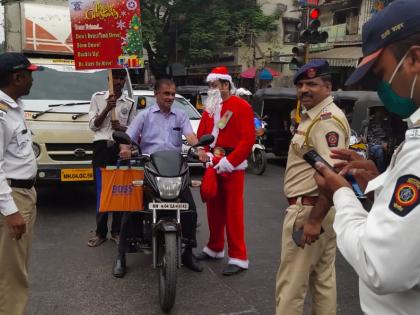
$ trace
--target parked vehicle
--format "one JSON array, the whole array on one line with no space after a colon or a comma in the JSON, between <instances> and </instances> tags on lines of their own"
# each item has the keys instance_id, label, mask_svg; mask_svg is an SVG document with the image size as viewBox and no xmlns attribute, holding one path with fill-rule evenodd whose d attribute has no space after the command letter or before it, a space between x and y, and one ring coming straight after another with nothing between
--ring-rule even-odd
<instances>
[{"instance_id":1,"label":"parked vehicle","mask_svg":"<svg viewBox=\"0 0 420 315\"><path fill-rule=\"evenodd\" d=\"M207 97L208 86L205 85L201 86L187 85L183 85L185 86L178 86L177 89L177 93L181 95L186 98L189 102L193 104L197 110L201 113L204 111L204 103Z\"/></svg>"},{"instance_id":2,"label":"parked vehicle","mask_svg":"<svg viewBox=\"0 0 420 315\"><path fill-rule=\"evenodd\" d=\"M292 110L296 107L297 97L295 88L267 88L258 90L254 95L251 104L254 110L260 117L264 117L267 124L265 131L265 135L262 139L262 144L264 145L266 153L272 153L280 157L287 157L289 143L292 137L290 130L291 123L290 114Z\"/></svg>"},{"instance_id":3,"label":"parked vehicle","mask_svg":"<svg viewBox=\"0 0 420 315\"><path fill-rule=\"evenodd\" d=\"M263 120L267 117L260 118L255 112L254 121L256 136L256 142L253 146L252 151L248 159L248 167L253 173L257 175L261 175L264 173L267 166L267 158L265 150L264 139L265 135L265 131L267 127L267 123Z\"/></svg>"},{"instance_id":4,"label":"parked vehicle","mask_svg":"<svg viewBox=\"0 0 420 315\"><path fill-rule=\"evenodd\" d=\"M170 312L175 302L177 278L177 269L181 267L181 212L189 210L189 204L181 202L180 197L181 192L187 188L190 181L187 160L176 151L168 151L153 152L150 156L142 155L130 160L135 164L141 163L144 167L144 180L135 180L132 185L143 186L145 205L140 214L141 229L137 243L138 249L152 249L153 267L159 271L159 294L160 306L164 312ZM132 144L131 140L127 134L118 131L113 133L113 137L116 142L122 144ZM214 141L214 136L205 134L194 147L208 145ZM187 155L193 155L193 148L189 148Z\"/></svg>"}]
</instances>

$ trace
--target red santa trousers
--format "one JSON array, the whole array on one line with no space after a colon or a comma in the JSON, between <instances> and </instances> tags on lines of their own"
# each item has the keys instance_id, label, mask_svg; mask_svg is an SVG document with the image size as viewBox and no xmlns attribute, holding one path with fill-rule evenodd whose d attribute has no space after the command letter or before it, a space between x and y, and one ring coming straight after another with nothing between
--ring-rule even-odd
<instances>
[{"instance_id":1,"label":"red santa trousers","mask_svg":"<svg viewBox=\"0 0 420 315\"><path fill-rule=\"evenodd\" d=\"M245 172L242 170L230 173L226 173L217 176L218 180L217 197L207 202L207 212L210 235L209 241L203 252L214 258L222 258L224 254L225 228L227 237L229 264L234 264L246 269L248 268L248 264L244 231L244 207L243 203L244 183Z\"/></svg>"}]
</instances>

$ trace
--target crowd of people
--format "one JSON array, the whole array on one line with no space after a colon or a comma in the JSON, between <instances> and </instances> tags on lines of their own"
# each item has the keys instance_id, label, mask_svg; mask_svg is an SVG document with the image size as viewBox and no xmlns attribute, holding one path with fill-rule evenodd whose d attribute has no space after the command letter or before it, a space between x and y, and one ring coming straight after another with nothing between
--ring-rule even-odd
<instances>
[{"instance_id":1,"label":"crowd of people","mask_svg":"<svg viewBox=\"0 0 420 315\"><path fill-rule=\"evenodd\" d=\"M284 179L284 191L288 204L283 221L281 255L276 281L275 299L277 315L302 314L306 295L311 294L312 314L337 314L335 259L337 247L359 276L360 302L364 314L417 314L420 307L420 253L417 249L417 224L420 220L420 173L417 167L420 135L420 24L420 0L396 0L371 18L363 27L363 59L345 84L376 90L386 109L404 119L408 125L405 140L395 151L388 167L383 166L381 157L389 148L387 141L387 126L383 125L383 112L379 109L365 134L373 155L379 158L376 164L349 150L350 127L345 114L335 105L331 93L331 71L326 60L314 60L301 67L293 77L302 110L290 143ZM199 148L198 157L215 174L218 188L216 194L206 201L209 239L206 245L195 255L197 218L196 208L190 189L186 190L182 197L192 211L182 218L183 265L198 273L204 269L199 261L224 258L225 240L228 250L227 264L222 273L229 276L244 272L249 266L245 237L243 192L247 159L255 140L254 115L250 105L245 100L234 95L234 84L225 67L217 67L206 77L209 89L204 111L196 136L184 111L172 107L176 91L175 83L168 79L157 80L155 88L156 104L138 113L133 100L124 95L125 71L113 70L113 91L97 92L92 96L89 125L95 135L93 164L94 168L114 164L118 157L129 158L132 150L125 145L117 146L110 142L113 130L125 131L145 154L169 149L181 152L182 136L193 146L203 134L213 134L213 144ZM28 294L28 262L36 214L36 194L35 190L36 162L32 149L31 132L26 127L21 97L30 93L33 71L41 70L20 53L3 53L0 59L0 315L24 315ZM132 218L130 214L119 215L113 214L111 237L118 244L117 257L112 272L115 277L122 277L126 274L127 224ZM90 247L100 246L108 237L107 215L97 214L96 234L87 242ZM367 211L357 197L348 179L350 174L372 202L372 208ZM309 150L315 150L323 160L310 165L305 157Z\"/></svg>"}]
</instances>

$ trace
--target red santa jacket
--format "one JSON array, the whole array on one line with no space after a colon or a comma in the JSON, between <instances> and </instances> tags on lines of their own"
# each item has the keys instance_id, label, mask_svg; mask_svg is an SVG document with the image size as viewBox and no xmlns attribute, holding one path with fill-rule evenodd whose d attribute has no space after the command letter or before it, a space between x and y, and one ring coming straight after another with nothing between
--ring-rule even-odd
<instances>
[{"instance_id":1,"label":"red santa jacket","mask_svg":"<svg viewBox=\"0 0 420 315\"><path fill-rule=\"evenodd\" d=\"M252 147L255 142L254 113L250 105L244 100L235 96L232 96L222 103L221 118L228 111L232 111L232 115L224 129L219 129L219 133L217 138L216 145L221 147L234 148L227 158L230 163L235 167L242 163L248 156L251 153ZM200 122L197 134L198 138L205 134L212 134L214 123L214 116L210 117L208 113L204 112ZM206 151L211 150L207 146Z\"/></svg>"}]
</instances>

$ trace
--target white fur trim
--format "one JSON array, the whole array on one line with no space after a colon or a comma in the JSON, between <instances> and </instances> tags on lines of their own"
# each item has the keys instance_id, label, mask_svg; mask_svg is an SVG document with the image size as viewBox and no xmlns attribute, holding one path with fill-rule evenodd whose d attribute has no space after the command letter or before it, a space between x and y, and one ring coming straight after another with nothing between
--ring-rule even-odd
<instances>
[{"instance_id":1,"label":"white fur trim","mask_svg":"<svg viewBox=\"0 0 420 315\"><path fill-rule=\"evenodd\" d=\"M211 257L216 259L220 259L224 258L224 250L220 252L216 252L210 249L206 246L205 246L202 251Z\"/></svg>"},{"instance_id":2,"label":"white fur trim","mask_svg":"<svg viewBox=\"0 0 420 315\"><path fill-rule=\"evenodd\" d=\"M228 74L221 74L215 73L211 73L207 76L206 81L207 82L212 82L218 80L226 80L232 83L232 77Z\"/></svg>"},{"instance_id":3,"label":"white fur trim","mask_svg":"<svg viewBox=\"0 0 420 315\"><path fill-rule=\"evenodd\" d=\"M235 265L240 267L244 269L248 269L249 265L249 260L243 260L235 258L233 258L229 257L228 264Z\"/></svg>"},{"instance_id":4,"label":"white fur trim","mask_svg":"<svg viewBox=\"0 0 420 315\"><path fill-rule=\"evenodd\" d=\"M235 167L234 170L244 170L248 167L248 163L247 160L244 160L244 161Z\"/></svg>"}]
</instances>

